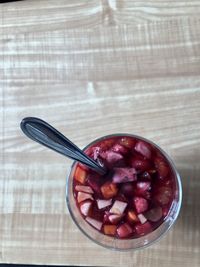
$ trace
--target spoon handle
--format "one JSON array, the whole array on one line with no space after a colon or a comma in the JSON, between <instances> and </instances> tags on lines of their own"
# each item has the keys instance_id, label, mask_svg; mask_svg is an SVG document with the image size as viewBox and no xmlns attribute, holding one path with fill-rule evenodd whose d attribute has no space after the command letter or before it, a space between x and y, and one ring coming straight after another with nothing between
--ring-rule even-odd
<instances>
[{"instance_id":1,"label":"spoon handle","mask_svg":"<svg viewBox=\"0 0 200 267\"><path fill-rule=\"evenodd\" d=\"M20 125L22 130L24 133L26 135L31 139L55 151L68 157L78 161L84 164L101 174L105 174L106 170L85 154L74 144L67 138L62 134L46 122L38 118L32 117L27 117L22 120Z\"/></svg>"}]
</instances>

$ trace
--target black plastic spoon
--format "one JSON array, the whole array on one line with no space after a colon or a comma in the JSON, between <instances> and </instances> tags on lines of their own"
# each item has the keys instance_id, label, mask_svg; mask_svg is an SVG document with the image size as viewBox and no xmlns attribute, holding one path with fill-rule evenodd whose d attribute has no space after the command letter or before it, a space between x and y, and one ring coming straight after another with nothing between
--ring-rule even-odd
<instances>
[{"instance_id":1,"label":"black plastic spoon","mask_svg":"<svg viewBox=\"0 0 200 267\"><path fill-rule=\"evenodd\" d=\"M104 175L106 173L106 169L101 166L96 162L92 159L90 158L80 149L67 138L62 134L46 122L38 118L32 117L27 117L22 120L20 126L25 135L26 135L31 139L57 152L77 161L81 162L100 174Z\"/></svg>"}]
</instances>

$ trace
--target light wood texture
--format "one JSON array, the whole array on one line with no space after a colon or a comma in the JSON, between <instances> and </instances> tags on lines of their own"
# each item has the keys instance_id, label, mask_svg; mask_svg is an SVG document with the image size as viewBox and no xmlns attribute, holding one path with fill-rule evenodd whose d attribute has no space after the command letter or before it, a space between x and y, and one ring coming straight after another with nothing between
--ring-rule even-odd
<instances>
[{"instance_id":1,"label":"light wood texture","mask_svg":"<svg viewBox=\"0 0 200 267\"><path fill-rule=\"evenodd\" d=\"M200 203L199 199L200 185L199 177L200 169L200 28L200 1L92 1L65 1L60 0L26 1L0 5L0 139L1 143L0 166L0 262L25 263L63 264L96 266L179 267L200 267ZM24 116L38 116L48 121L82 147L95 138L111 133L122 132L133 133L147 137L162 146L173 158L182 177L184 197L182 209L176 224L164 238L150 248L135 252L120 253L104 249L94 244L82 235L70 218L65 202L65 193L66 175L70 167L70 161L30 141L21 132L18 125Z\"/></svg>"}]
</instances>

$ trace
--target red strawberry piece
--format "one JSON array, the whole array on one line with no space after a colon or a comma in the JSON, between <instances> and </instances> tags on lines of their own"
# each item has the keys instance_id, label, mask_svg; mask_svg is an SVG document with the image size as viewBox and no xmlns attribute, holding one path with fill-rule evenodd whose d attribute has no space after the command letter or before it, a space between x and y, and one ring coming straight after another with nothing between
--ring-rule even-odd
<instances>
[{"instance_id":1,"label":"red strawberry piece","mask_svg":"<svg viewBox=\"0 0 200 267\"><path fill-rule=\"evenodd\" d=\"M121 190L120 188L121 193L125 194L124 195L129 197L133 195L134 191L134 187L133 183L129 182L127 183L123 183L121 186Z\"/></svg>"},{"instance_id":2,"label":"red strawberry piece","mask_svg":"<svg viewBox=\"0 0 200 267\"><path fill-rule=\"evenodd\" d=\"M172 189L170 187L164 186L162 188L161 186L158 190L158 192L155 196L155 199L159 204L164 205L168 204L170 201L172 197Z\"/></svg>"},{"instance_id":3,"label":"red strawberry piece","mask_svg":"<svg viewBox=\"0 0 200 267\"><path fill-rule=\"evenodd\" d=\"M119 215L123 214L127 206L127 203L120 201L116 200L110 210L110 213L119 214Z\"/></svg>"},{"instance_id":4,"label":"red strawberry piece","mask_svg":"<svg viewBox=\"0 0 200 267\"><path fill-rule=\"evenodd\" d=\"M93 200L93 196L92 198L91 194L86 193L82 192L78 192L77 199L78 203L79 203L85 200L89 199Z\"/></svg>"},{"instance_id":5,"label":"red strawberry piece","mask_svg":"<svg viewBox=\"0 0 200 267\"><path fill-rule=\"evenodd\" d=\"M165 218L168 214L169 210L167 207L163 207L162 210L163 215Z\"/></svg>"},{"instance_id":6,"label":"red strawberry piece","mask_svg":"<svg viewBox=\"0 0 200 267\"><path fill-rule=\"evenodd\" d=\"M138 219L140 220L141 224L144 224L147 220L147 218L141 213L142 214L138 214Z\"/></svg>"},{"instance_id":7,"label":"red strawberry piece","mask_svg":"<svg viewBox=\"0 0 200 267\"><path fill-rule=\"evenodd\" d=\"M102 226L102 222L99 221L90 217L86 217L86 219L85 220L95 228L99 230L101 230Z\"/></svg>"},{"instance_id":8,"label":"red strawberry piece","mask_svg":"<svg viewBox=\"0 0 200 267\"><path fill-rule=\"evenodd\" d=\"M117 228L117 233L120 238L124 238L128 237L133 233L133 229L132 228L128 223L125 223L121 225Z\"/></svg>"},{"instance_id":9,"label":"red strawberry piece","mask_svg":"<svg viewBox=\"0 0 200 267\"><path fill-rule=\"evenodd\" d=\"M95 193L94 192L90 186L88 186L76 185L75 188L76 191L79 191L91 194Z\"/></svg>"},{"instance_id":10,"label":"red strawberry piece","mask_svg":"<svg viewBox=\"0 0 200 267\"><path fill-rule=\"evenodd\" d=\"M110 214L108 217L108 221L112 223L112 224L116 224L122 219L123 215L122 213L121 215L115 214Z\"/></svg>"},{"instance_id":11,"label":"red strawberry piece","mask_svg":"<svg viewBox=\"0 0 200 267\"><path fill-rule=\"evenodd\" d=\"M85 216L88 216L89 215L91 211L92 203L91 201L84 201L86 202L82 202L80 205L80 209L81 213Z\"/></svg>"},{"instance_id":12,"label":"red strawberry piece","mask_svg":"<svg viewBox=\"0 0 200 267\"><path fill-rule=\"evenodd\" d=\"M100 146L102 150L108 150L114 145L115 141L115 140L110 138L110 139L105 140L101 142Z\"/></svg>"},{"instance_id":13,"label":"red strawberry piece","mask_svg":"<svg viewBox=\"0 0 200 267\"><path fill-rule=\"evenodd\" d=\"M149 159L151 158L151 149L150 145L143 141L138 141L135 146L135 150L146 158Z\"/></svg>"},{"instance_id":14,"label":"red strawberry piece","mask_svg":"<svg viewBox=\"0 0 200 267\"><path fill-rule=\"evenodd\" d=\"M139 181L141 182L137 182L135 190L135 192L134 192L136 196L138 196L142 197L146 199L150 199L151 197L150 188L151 190L151 185L150 181Z\"/></svg>"},{"instance_id":15,"label":"red strawberry piece","mask_svg":"<svg viewBox=\"0 0 200 267\"><path fill-rule=\"evenodd\" d=\"M145 199L141 197L135 197L134 200L135 210L136 208L137 213L141 213L145 212L148 208L148 201Z\"/></svg>"},{"instance_id":16,"label":"red strawberry piece","mask_svg":"<svg viewBox=\"0 0 200 267\"><path fill-rule=\"evenodd\" d=\"M150 164L149 160L145 159L141 159L140 157L133 157L131 160L131 166L138 170L143 172L146 171L151 168L151 162Z\"/></svg>"},{"instance_id":17,"label":"red strawberry piece","mask_svg":"<svg viewBox=\"0 0 200 267\"><path fill-rule=\"evenodd\" d=\"M163 159L159 157L155 158L155 162L154 160L155 166L156 168L160 178L163 179L167 177L169 173L169 168L167 164L164 160L165 159Z\"/></svg>"},{"instance_id":18,"label":"red strawberry piece","mask_svg":"<svg viewBox=\"0 0 200 267\"><path fill-rule=\"evenodd\" d=\"M147 180L151 180L151 175L149 171L148 172L146 171L142 173L141 178Z\"/></svg>"},{"instance_id":19,"label":"red strawberry piece","mask_svg":"<svg viewBox=\"0 0 200 267\"><path fill-rule=\"evenodd\" d=\"M112 179L114 183L122 183L129 182L137 180L136 172L135 168L114 168L114 173Z\"/></svg>"},{"instance_id":20,"label":"red strawberry piece","mask_svg":"<svg viewBox=\"0 0 200 267\"><path fill-rule=\"evenodd\" d=\"M163 215L162 208L158 206L159 207L155 207L151 209L145 213L145 217L149 220L153 222L155 222L159 221L162 217Z\"/></svg>"},{"instance_id":21,"label":"red strawberry piece","mask_svg":"<svg viewBox=\"0 0 200 267\"><path fill-rule=\"evenodd\" d=\"M135 148L134 147L134 146L136 142L133 138L129 137L122 137L119 142L120 145L124 146L129 149Z\"/></svg>"},{"instance_id":22,"label":"red strawberry piece","mask_svg":"<svg viewBox=\"0 0 200 267\"><path fill-rule=\"evenodd\" d=\"M97 174L89 174L87 178L87 182L89 185L95 192L100 193L101 193L100 187L101 181L101 176Z\"/></svg>"},{"instance_id":23,"label":"red strawberry piece","mask_svg":"<svg viewBox=\"0 0 200 267\"><path fill-rule=\"evenodd\" d=\"M135 230L137 234L141 236L149 233L152 231L152 227L150 223L148 221L143 224L136 224L135 226Z\"/></svg>"},{"instance_id":24,"label":"red strawberry piece","mask_svg":"<svg viewBox=\"0 0 200 267\"><path fill-rule=\"evenodd\" d=\"M136 186L139 191L147 191L151 189L151 183L148 181L139 181L141 182L137 182Z\"/></svg>"},{"instance_id":25,"label":"red strawberry piece","mask_svg":"<svg viewBox=\"0 0 200 267\"><path fill-rule=\"evenodd\" d=\"M101 199L97 199L97 205L99 209L102 209L111 205L112 203L112 199L107 200Z\"/></svg>"},{"instance_id":26,"label":"red strawberry piece","mask_svg":"<svg viewBox=\"0 0 200 267\"><path fill-rule=\"evenodd\" d=\"M126 147L119 144L115 144L112 148L112 152L113 151L117 153L119 153L123 155L127 153L128 151L128 149Z\"/></svg>"}]
</instances>

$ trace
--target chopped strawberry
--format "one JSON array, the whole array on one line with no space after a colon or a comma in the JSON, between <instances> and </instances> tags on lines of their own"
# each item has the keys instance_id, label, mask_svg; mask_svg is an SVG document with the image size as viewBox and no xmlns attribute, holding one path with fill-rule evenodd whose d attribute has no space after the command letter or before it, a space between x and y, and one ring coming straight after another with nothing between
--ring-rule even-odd
<instances>
[{"instance_id":1,"label":"chopped strawberry","mask_svg":"<svg viewBox=\"0 0 200 267\"><path fill-rule=\"evenodd\" d=\"M75 188L76 191L79 191L87 193L93 194L94 192L90 186L88 186L76 185Z\"/></svg>"},{"instance_id":2,"label":"chopped strawberry","mask_svg":"<svg viewBox=\"0 0 200 267\"><path fill-rule=\"evenodd\" d=\"M149 146L146 142L140 141L138 141L135 146L135 150L146 158L149 159L151 158L151 149L150 144Z\"/></svg>"},{"instance_id":3,"label":"chopped strawberry","mask_svg":"<svg viewBox=\"0 0 200 267\"><path fill-rule=\"evenodd\" d=\"M136 172L135 168L114 168L114 174L112 178L112 179L114 183L122 183L129 182L137 180Z\"/></svg>"},{"instance_id":4,"label":"chopped strawberry","mask_svg":"<svg viewBox=\"0 0 200 267\"><path fill-rule=\"evenodd\" d=\"M141 176L141 178L147 180L151 180L151 174L150 173L151 169L150 171L146 172L148 171L143 172Z\"/></svg>"},{"instance_id":5,"label":"chopped strawberry","mask_svg":"<svg viewBox=\"0 0 200 267\"><path fill-rule=\"evenodd\" d=\"M167 163L164 161L165 160L159 157L157 157L154 162L160 178L162 179L166 178L169 173L169 169Z\"/></svg>"},{"instance_id":6,"label":"chopped strawberry","mask_svg":"<svg viewBox=\"0 0 200 267\"><path fill-rule=\"evenodd\" d=\"M128 237L133 233L133 229L132 228L128 223L125 223L121 225L117 228L117 233L120 238L124 238Z\"/></svg>"},{"instance_id":7,"label":"chopped strawberry","mask_svg":"<svg viewBox=\"0 0 200 267\"><path fill-rule=\"evenodd\" d=\"M117 227L114 225L104 225L103 228L104 234L109 235L110 235L114 236L116 232Z\"/></svg>"},{"instance_id":8,"label":"chopped strawberry","mask_svg":"<svg viewBox=\"0 0 200 267\"><path fill-rule=\"evenodd\" d=\"M127 206L127 203L120 201L116 200L110 210L110 213L119 214L119 215L123 214Z\"/></svg>"},{"instance_id":9,"label":"chopped strawberry","mask_svg":"<svg viewBox=\"0 0 200 267\"><path fill-rule=\"evenodd\" d=\"M132 223L135 223L139 221L137 216L135 212L131 210L129 212L128 210L127 217L128 221Z\"/></svg>"},{"instance_id":10,"label":"chopped strawberry","mask_svg":"<svg viewBox=\"0 0 200 267\"><path fill-rule=\"evenodd\" d=\"M137 182L134 194L137 196L142 197L146 199L150 199L151 197L150 188L151 190L151 182L149 181L141 181Z\"/></svg>"},{"instance_id":11,"label":"chopped strawberry","mask_svg":"<svg viewBox=\"0 0 200 267\"><path fill-rule=\"evenodd\" d=\"M162 208L158 206L158 207L153 208L148 211L145 213L145 217L149 220L153 222L157 222L158 221L162 218L163 214Z\"/></svg>"},{"instance_id":12,"label":"chopped strawberry","mask_svg":"<svg viewBox=\"0 0 200 267\"><path fill-rule=\"evenodd\" d=\"M170 187L164 186L162 187L160 187L157 194L156 194L154 198L155 198L155 199L159 204L164 205L168 204L170 200L172 197L172 189Z\"/></svg>"},{"instance_id":13,"label":"chopped strawberry","mask_svg":"<svg viewBox=\"0 0 200 267\"><path fill-rule=\"evenodd\" d=\"M86 217L86 221L89 223L95 228L99 230L101 230L102 226L102 222L96 220L90 217Z\"/></svg>"},{"instance_id":14,"label":"chopped strawberry","mask_svg":"<svg viewBox=\"0 0 200 267\"><path fill-rule=\"evenodd\" d=\"M138 219L140 220L141 224L144 224L147 220L145 216L141 213L142 214L138 214Z\"/></svg>"},{"instance_id":15,"label":"chopped strawberry","mask_svg":"<svg viewBox=\"0 0 200 267\"><path fill-rule=\"evenodd\" d=\"M141 197L135 197L134 199L134 203L137 213L141 213L146 211L148 208L148 201L145 199Z\"/></svg>"},{"instance_id":16,"label":"chopped strawberry","mask_svg":"<svg viewBox=\"0 0 200 267\"><path fill-rule=\"evenodd\" d=\"M129 196L133 196L134 188L134 187L133 183L129 182L127 183L123 183L121 186L121 190L120 188L121 193L122 193L126 196L131 197Z\"/></svg>"},{"instance_id":17,"label":"chopped strawberry","mask_svg":"<svg viewBox=\"0 0 200 267\"><path fill-rule=\"evenodd\" d=\"M143 224L136 224L135 226L135 230L137 234L141 236L149 233L152 231L152 227L150 223L148 221Z\"/></svg>"},{"instance_id":18,"label":"chopped strawberry","mask_svg":"<svg viewBox=\"0 0 200 267\"><path fill-rule=\"evenodd\" d=\"M136 186L138 190L143 191L147 191L151 189L151 183L148 181L139 181L141 182L137 182Z\"/></svg>"},{"instance_id":19,"label":"chopped strawberry","mask_svg":"<svg viewBox=\"0 0 200 267\"><path fill-rule=\"evenodd\" d=\"M134 147L136 141L131 137L122 137L119 142L120 145L124 146L129 149L135 148Z\"/></svg>"},{"instance_id":20,"label":"chopped strawberry","mask_svg":"<svg viewBox=\"0 0 200 267\"><path fill-rule=\"evenodd\" d=\"M119 144L115 144L112 148L112 152L113 151L117 153L121 153L119 154L125 155L128 151L128 149L126 147Z\"/></svg>"},{"instance_id":21,"label":"chopped strawberry","mask_svg":"<svg viewBox=\"0 0 200 267\"><path fill-rule=\"evenodd\" d=\"M99 209L102 209L111 205L112 203L112 199L104 200L105 199L101 200L103 199L97 199L97 205Z\"/></svg>"},{"instance_id":22,"label":"chopped strawberry","mask_svg":"<svg viewBox=\"0 0 200 267\"><path fill-rule=\"evenodd\" d=\"M92 198L91 194L86 193L82 192L78 192L77 200L78 202L79 203L85 200L89 199L93 200L93 196Z\"/></svg>"},{"instance_id":23,"label":"chopped strawberry","mask_svg":"<svg viewBox=\"0 0 200 267\"><path fill-rule=\"evenodd\" d=\"M87 172L78 166L76 169L74 176L75 179L82 184L84 184L86 179L87 173Z\"/></svg>"},{"instance_id":24,"label":"chopped strawberry","mask_svg":"<svg viewBox=\"0 0 200 267\"><path fill-rule=\"evenodd\" d=\"M151 162L150 164L149 160L140 158L141 157L133 157L131 160L131 166L138 170L143 172L146 171L151 168Z\"/></svg>"},{"instance_id":25,"label":"chopped strawberry","mask_svg":"<svg viewBox=\"0 0 200 267\"><path fill-rule=\"evenodd\" d=\"M117 185L111 182L107 182L101 186L101 191L105 199L107 199L111 198L117 194L118 190Z\"/></svg>"},{"instance_id":26,"label":"chopped strawberry","mask_svg":"<svg viewBox=\"0 0 200 267\"><path fill-rule=\"evenodd\" d=\"M169 211L170 210L166 207L163 207L162 210L163 216L166 217Z\"/></svg>"},{"instance_id":27,"label":"chopped strawberry","mask_svg":"<svg viewBox=\"0 0 200 267\"><path fill-rule=\"evenodd\" d=\"M81 213L85 216L88 216L89 215L91 211L92 203L91 201L84 201L86 202L82 202L80 205L80 209Z\"/></svg>"},{"instance_id":28,"label":"chopped strawberry","mask_svg":"<svg viewBox=\"0 0 200 267\"><path fill-rule=\"evenodd\" d=\"M87 178L87 182L89 185L95 192L100 193L101 193L100 186L101 180L101 176L97 174L89 174Z\"/></svg>"},{"instance_id":29,"label":"chopped strawberry","mask_svg":"<svg viewBox=\"0 0 200 267\"><path fill-rule=\"evenodd\" d=\"M108 221L112 223L112 224L116 224L122 219L123 215L122 213L121 215L115 214L110 214L108 217Z\"/></svg>"},{"instance_id":30,"label":"chopped strawberry","mask_svg":"<svg viewBox=\"0 0 200 267\"><path fill-rule=\"evenodd\" d=\"M116 140L109 138L111 139L103 140L100 145L100 146L102 150L108 150L114 145L115 141Z\"/></svg>"}]
</instances>

